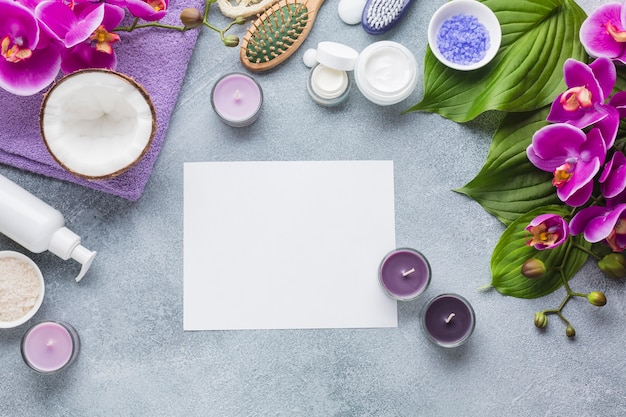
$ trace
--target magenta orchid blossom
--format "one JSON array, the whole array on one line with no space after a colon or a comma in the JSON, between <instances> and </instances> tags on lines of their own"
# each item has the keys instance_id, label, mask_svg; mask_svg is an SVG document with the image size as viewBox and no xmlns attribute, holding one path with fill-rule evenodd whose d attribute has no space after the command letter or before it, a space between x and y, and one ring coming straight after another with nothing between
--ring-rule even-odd
<instances>
[{"instance_id":1,"label":"magenta orchid blossom","mask_svg":"<svg viewBox=\"0 0 626 417\"><path fill-rule=\"evenodd\" d=\"M616 82L616 68L609 58L599 58L588 65L573 59L568 59L564 65L564 79L568 89L554 100L546 120L555 123L567 123L578 128L582 129L595 124L600 130L608 148L613 144L618 130L620 114L612 105L605 104L605 100L609 97Z\"/></svg>"},{"instance_id":2,"label":"magenta orchid blossom","mask_svg":"<svg viewBox=\"0 0 626 417\"><path fill-rule=\"evenodd\" d=\"M114 46L120 39L117 30L131 31L136 27L158 26L182 30L188 28L162 25L157 21L167 14L169 0L105 0L101 1L81 0L0 0L0 88L17 95L33 95L44 89L54 81L61 71L66 74L85 68L99 68L116 69L117 61ZM128 27L118 27L127 13L136 19L133 25ZM145 20L149 23L137 24L139 19Z\"/></svg>"},{"instance_id":3,"label":"magenta orchid blossom","mask_svg":"<svg viewBox=\"0 0 626 417\"><path fill-rule=\"evenodd\" d=\"M132 15L147 21L156 21L162 18L166 13L168 8L169 0L126 0L125 4L129 11Z\"/></svg>"},{"instance_id":4,"label":"magenta orchid blossom","mask_svg":"<svg viewBox=\"0 0 626 417\"><path fill-rule=\"evenodd\" d=\"M570 230L573 235L583 234L584 238L588 241L594 243L605 241L613 251L620 252L626 249L626 204L620 204L612 209L600 206L593 206L585 208L575 215L570 222Z\"/></svg>"},{"instance_id":5,"label":"magenta orchid blossom","mask_svg":"<svg viewBox=\"0 0 626 417\"><path fill-rule=\"evenodd\" d=\"M64 3L53 0L51 1L44 1L38 4L35 10L35 14L44 30L54 38L61 42L66 48L70 48L88 39L91 35L101 24L104 17L104 4L100 3L96 7L85 10L84 14L77 14L72 7Z\"/></svg>"},{"instance_id":6,"label":"magenta orchid blossom","mask_svg":"<svg viewBox=\"0 0 626 417\"><path fill-rule=\"evenodd\" d=\"M600 190L603 196L608 199L611 199L616 197L623 193L626 189L626 156L618 150L608 162L607 160L601 175L598 180L600 184Z\"/></svg>"},{"instance_id":7,"label":"magenta orchid blossom","mask_svg":"<svg viewBox=\"0 0 626 417\"><path fill-rule=\"evenodd\" d=\"M200 27L207 27L219 33L220 38L225 46L233 47L239 45L239 37L225 34L233 25L246 23L245 17L237 17L223 30L207 22L208 9L215 0L205 0L205 14L192 7L183 9L179 17L181 25L164 24L159 21L169 12L169 0L0 0L0 88L17 95L34 95L49 86L61 72L67 74L83 69L91 68L116 69L117 61L115 46L121 39L118 33L144 28L162 28L181 32ZM128 17L131 22L127 25L121 23Z\"/></svg>"},{"instance_id":8,"label":"magenta orchid blossom","mask_svg":"<svg viewBox=\"0 0 626 417\"><path fill-rule=\"evenodd\" d=\"M557 189L557 195L562 201L571 206L576 207L584 205L589 199L592 193L594 176L598 173L606 155L605 145L599 129L595 128L591 130L586 134L581 130L564 122L543 127L534 134L531 145L527 148L527 155L529 159L537 168L554 174L553 184Z\"/></svg>"},{"instance_id":9,"label":"magenta orchid blossom","mask_svg":"<svg viewBox=\"0 0 626 417\"><path fill-rule=\"evenodd\" d=\"M527 244L538 250L552 249L564 243L569 235L569 228L567 223L561 216L554 214L543 214L534 218L526 228L525 230L531 234Z\"/></svg>"},{"instance_id":10,"label":"magenta orchid blossom","mask_svg":"<svg viewBox=\"0 0 626 417\"><path fill-rule=\"evenodd\" d=\"M623 4L612 2L599 7L591 13L581 26L579 34L580 40L588 54L593 57L602 57L616 60L626 63L626 8Z\"/></svg>"},{"instance_id":11,"label":"magenta orchid blossom","mask_svg":"<svg viewBox=\"0 0 626 417\"><path fill-rule=\"evenodd\" d=\"M59 72L61 59L58 47L53 40L40 31L39 23L32 10L12 0L0 0L0 46L1 50L0 65L0 87L14 94L23 96L35 94L51 83Z\"/></svg>"},{"instance_id":12,"label":"magenta orchid blossom","mask_svg":"<svg viewBox=\"0 0 626 417\"><path fill-rule=\"evenodd\" d=\"M97 27L90 33L86 39L72 47L64 50L61 68L64 73L70 73L85 68L102 68L115 69L117 65L117 58L113 46L114 43L120 41L120 36L113 32L114 28L124 19L124 10L117 6L105 3L99 5L103 6L103 14L102 19ZM79 3L74 6L78 13L89 15L89 10L94 8L94 3Z\"/></svg>"}]
</instances>

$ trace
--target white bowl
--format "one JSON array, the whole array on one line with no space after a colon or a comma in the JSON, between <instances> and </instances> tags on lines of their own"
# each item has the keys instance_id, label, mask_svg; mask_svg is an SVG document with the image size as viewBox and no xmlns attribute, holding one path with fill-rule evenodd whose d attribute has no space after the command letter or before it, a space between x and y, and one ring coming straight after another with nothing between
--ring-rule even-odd
<instances>
[{"instance_id":1,"label":"white bowl","mask_svg":"<svg viewBox=\"0 0 626 417\"><path fill-rule=\"evenodd\" d=\"M0 251L0 259L9 258L15 258L25 262L28 266L34 270L38 278L39 294L32 308L21 317L11 321L0 321L0 328L14 328L28 321L34 316L41 306L43 301L45 288L44 279L42 274L39 268L32 259L21 253L13 251Z\"/></svg>"},{"instance_id":2,"label":"white bowl","mask_svg":"<svg viewBox=\"0 0 626 417\"><path fill-rule=\"evenodd\" d=\"M474 0L452 0L439 8L431 18L428 30L428 40L430 48L437 59L445 65L451 68L465 71L474 70L482 67L489 63L496 55L500 46L502 36L500 24L496 16L493 11L483 4ZM473 16L483 25L489 35L489 45L481 59L477 61L471 61L458 59L454 61L447 58L440 50L438 46L438 35L443 24L448 20L458 15Z\"/></svg>"}]
</instances>

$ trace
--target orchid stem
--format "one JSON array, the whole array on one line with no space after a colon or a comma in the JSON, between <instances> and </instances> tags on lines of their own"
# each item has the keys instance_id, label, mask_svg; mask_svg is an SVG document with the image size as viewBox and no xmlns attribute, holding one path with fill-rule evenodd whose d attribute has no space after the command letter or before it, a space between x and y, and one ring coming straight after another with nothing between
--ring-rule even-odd
<instances>
[{"instance_id":1,"label":"orchid stem","mask_svg":"<svg viewBox=\"0 0 626 417\"><path fill-rule=\"evenodd\" d=\"M554 314L558 316L566 325L566 326L570 326L570 322L566 319L562 312L565 307L571 298L576 297L587 297L587 295L580 293L572 291L568 281L565 276L564 265L567 265L567 261L570 255L572 247L586 251L586 248L580 247L574 244L569 245L564 256L562 265L554 269L559 269L559 274L566 292L566 294L564 298L560 304L556 309L549 309L543 310L543 313L547 315L550 314Z\"/></svg>"},{"instance_id":2,"label":"orchid stem","mask_svg":"<svg viewBox=\"0 0 626 417\"><path fill-rule=\"evenodd\" d=\"M153 22L142 24L137 24L137 20L135 20L132 25L128 26L121 26L114 29L114 31L123 31L130 32L136 29L151 27L157 27L166 29L177 30L182 32L191 29L184 26L178 26L162 24L157 22Z\"/></svg>"},{"instance_id":3,"label":"orchid stem","mask_svg":"<svg viewBox=\"0 0 626 417\"><path fill-rule=\"evenodd\" d=\"M193 28L185 26L179 26L163 24L158 22L152 22L139 24L139 18L135 18L131 25L127 26L121 26L117 27L112 31L120 31L131 32L136 29L155 27L166 29L175 30L183 32ZM203 20L202 24L210 29L219 33L222 40L224 40L224 34L237 22L233 21L225 28L220 29L208 22L210 6L217 1L215 0L205 0L205 7L203 15Z\"/></svg>"},{"instance_id":4,"label":"orchid stem","mask_svg":"<svg viewBox=\"0 0 626 417\"><path fill-rule=\"evenodd\" d=\"M572 246L584 252L598 260L600 260L603 258L601 257L592 251L576 243L572 242Z\"/></svg>"}]
</instances>

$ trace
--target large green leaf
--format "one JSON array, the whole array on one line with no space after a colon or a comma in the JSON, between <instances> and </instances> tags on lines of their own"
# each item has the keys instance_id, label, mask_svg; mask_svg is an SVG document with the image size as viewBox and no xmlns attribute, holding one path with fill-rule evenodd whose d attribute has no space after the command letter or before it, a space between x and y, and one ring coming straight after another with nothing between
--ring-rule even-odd
<instances>
[{"instance_id":1,"label":"large green leaf","mask_svg":"<svg viewBox=\"0 0 626 417\"><path fill-rule=\"evenodd\" d=\"M487 211L504 223L509 224L521 215L538 207L559 202L555 189L551 182L551 174L540 170L530 163L526 155L526 149L531 142L533 134L539 129L547 124L545 120L549 109L545 108L538 111L526 113L511 113L506 115L492 140L486 162L476 177L463 187L454 191L465 194L475 200Z\"/></svg>"},{"instance_id":2,"label":"large green leaf","mask_svg":"<svg viewBox=\"0 0 626 417\"><path fill-rule=\"evenodd\" d=\"M585 62L587 57L578 37L579 29L587 14L572 0L479 0L495 12L501 25L503 36L501 47L494 61L481 69L473 71L456 71L445 66L437 60L429 48L426 53L424 67L424 100L407 110L434 112L457 122L465 122L488 110L500 110L510 112L530 111L543 107L551 102L557 94L565 90L563 79L563 64L568 57Z\"/></svg>"},{"instance_id":3,"label":"large green leaf","mask_svg":"<svg viewBox=\"0 0 626 417\"><path fill-rule=\"evenodd\" d=\"M562 267L567 281L575 275L585 262L588 256L584 251L574 248L573 243L588 249L592 246L581 235L570 237L564 244L552 249L539 251L525 243L528 238L528 232L524 229L538 214L551 213L558 214L564 217L568 216L569 212L566 206L552 205L535 209L521 216L505 230L493 252L491 262L492 284L500 293L520 298L537 298L553 292L564 284L558 269ZM528 279L521 274L521 267L530 258L535 258L543 261L547 269L546 275L538 279Z\"/></svg>"}]
</instances>

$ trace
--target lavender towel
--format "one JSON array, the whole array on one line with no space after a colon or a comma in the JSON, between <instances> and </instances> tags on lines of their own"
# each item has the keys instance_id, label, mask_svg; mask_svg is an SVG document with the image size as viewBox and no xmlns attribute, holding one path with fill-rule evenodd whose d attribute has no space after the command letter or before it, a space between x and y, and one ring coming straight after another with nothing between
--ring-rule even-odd
<instances>
[{"instance_id":1,"label":"lavender towel","mask_svg":"<svg viewBox=\"0 0 626 417\"><path fill-rule=\"evenodd\" d=\"M117 71L132 77L146 89L156 108L158 128L150 150L141 161L129 170L113 179L88 181L77 177L67 172L56 163L47 150L40 134L39 121L39 111L44 93L26 97L16 96L0 89L0 107L3 111L3 125L0 129L0 163L9 165L51 177L76 183L134 201L138 199L142 194L165 137L171 113L175 105L199 31L193 30L182 32L157 28L142 28L129 33L120 31L121 42L115 45L118 61ZM184 1L170 1L168 15L160 22L173 25L180 25L179 14L184 7L196 7L201 11L204 0L186 0Z\"/></svg>"}]
</instances>

